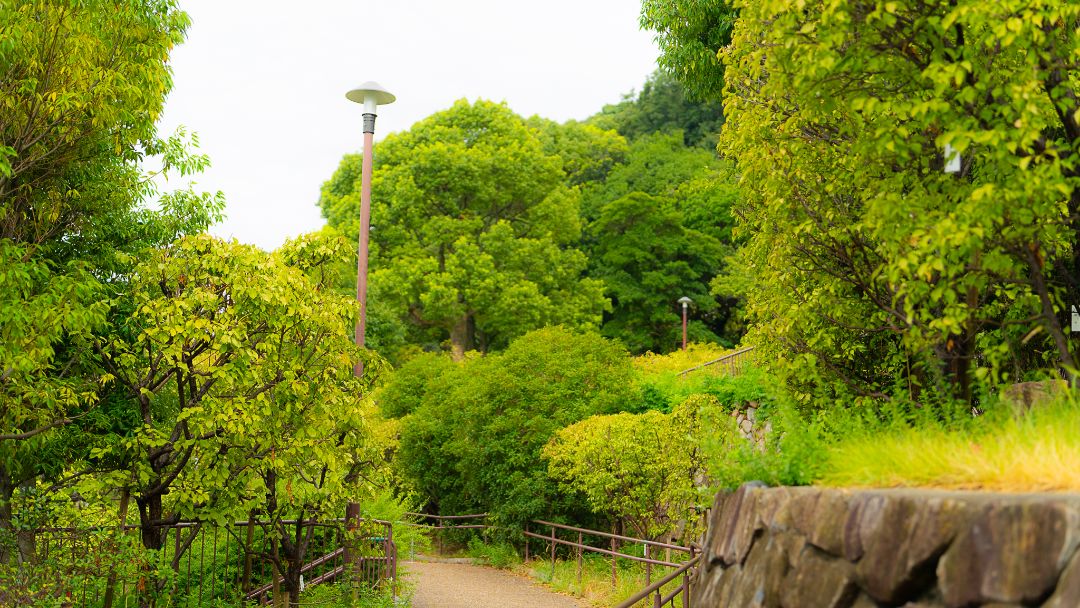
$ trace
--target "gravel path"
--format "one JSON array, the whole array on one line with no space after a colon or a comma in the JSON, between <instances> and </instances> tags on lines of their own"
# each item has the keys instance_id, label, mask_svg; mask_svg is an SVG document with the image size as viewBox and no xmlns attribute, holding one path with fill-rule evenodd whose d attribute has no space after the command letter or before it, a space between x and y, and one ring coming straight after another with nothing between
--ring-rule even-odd
<instances>
[{"instance_id":1,"label":"gravel path","mask_svg":"<svg viewBox=\"0 0 1080 608\"><path fill-rule=\"evenodd\" d=\"M558 594L543 588L523 577L492 568L457 563L407 562L408 577L416 584L412 602L412 608L579 608L584 605L568 596Z\"/></svg>"}]
</instances>

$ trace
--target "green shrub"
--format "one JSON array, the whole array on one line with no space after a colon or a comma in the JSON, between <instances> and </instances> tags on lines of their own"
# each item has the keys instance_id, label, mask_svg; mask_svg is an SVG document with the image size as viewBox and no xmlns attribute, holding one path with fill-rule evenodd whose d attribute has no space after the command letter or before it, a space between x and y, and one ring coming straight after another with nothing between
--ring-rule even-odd
<instances>
[{"instance_id":1,"label":"green shrub","mask_svg":"<svg viewBox=\"0 0 1080 608\"><path fill-rule=\"evenodd\" d=\"M547 477L546 465L539 453L556 430L595 414L609 414L639 407L641 392L629 356L620 345L594 334L579 334L558 326L532 332L516 340L504 352L470 358L460 364L430 361L425 365L442 366L442 371L425 379L419 405L401 420L400 446L396 460L401 475L433 512L452 514L489 512L491 521L505 530L520 530L525 521L539 517L564 517L583 524L578 515L587 517L589 512L578 498L563 496ZM384 412L406 411L396 403L382 403ZM423 369L406 366L398 374L427 374ZM382 395L383 400L395 399L393 391ZM394 382L409 383L415 380L403 379Z\"/></svg>"},{"instance_id":2,"label":"green shrub","mask_svg":"<svg viewBox=\"0 0 1080 608\"><path fill-rule=\"evenodd\" d=\"M511 544L504 542L498 542L490 544L485 543L481 538L475 536L468 542L468 554L472 557L483 560L486 565L501 569L508 569L518 564L522 561L516 550Z\"/></svg>"}]
</instances>

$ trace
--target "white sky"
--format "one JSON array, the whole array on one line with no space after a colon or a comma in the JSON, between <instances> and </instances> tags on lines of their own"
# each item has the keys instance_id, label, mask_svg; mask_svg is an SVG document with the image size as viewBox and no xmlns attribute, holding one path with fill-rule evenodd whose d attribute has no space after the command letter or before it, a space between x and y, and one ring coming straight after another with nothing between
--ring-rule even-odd
<instances>
[{"instance_id":1,"label":"white sky","mask_svg":"<svg viewBox=\"0 0 1080 608\"><path fill-rule=\"evenodd\" d=\"M380 107L376 137L404 129L461 98L503 100L524 117L536 114L559 121L585 118L642 85L659 55L650 33L638 29L639 0L547 0L539 3L508 0L310 0L306 2L271 0L179 0L193 22L186 42L173 52L174 84L161 125L162 135L183 124L199 134L202 151L210 155L213 167L197 178L197 189L225 192L227 220L211 232L272 249L290 237L317 229L324 223L315 204L321 184L330 177L344 153L360 151L361 143L361 106L345 100L344 93L364 81L376 80L399 97L395 104Z\"/></svg>"}]
</instances>

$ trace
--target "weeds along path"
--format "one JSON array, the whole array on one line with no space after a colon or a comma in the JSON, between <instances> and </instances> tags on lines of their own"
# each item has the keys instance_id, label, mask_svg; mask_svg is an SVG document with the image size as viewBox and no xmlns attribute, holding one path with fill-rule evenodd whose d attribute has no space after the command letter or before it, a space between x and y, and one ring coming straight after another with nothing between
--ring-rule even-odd
<instances>
[{"instance_id":1,"label":"weeds along path","mask_svg":"<svg viewBox=\"0 0 1080 608\"><path fill-rule=\"evenodd\" d=\"M580 608L584 605L573 598L547 590L523 577L507 572L487 567L458 563L406 562L409 578L415 586L412 608Z\"/></svg>"}]
</instances>

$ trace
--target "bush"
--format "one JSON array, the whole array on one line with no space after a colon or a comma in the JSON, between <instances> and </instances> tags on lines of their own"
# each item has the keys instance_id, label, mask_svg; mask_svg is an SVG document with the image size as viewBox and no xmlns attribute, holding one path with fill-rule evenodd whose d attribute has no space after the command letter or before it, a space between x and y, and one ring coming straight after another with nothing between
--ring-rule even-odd
<instances>
[{"instance_id":1,"label":"bush","mask_svg":"<svg viewBox=\"0 0 1080 608\"><path fill-rule=\"evenodd\" d=\"M440 373L428 375L421 390L386 392L381 396L383 412L408 411L401 403L420 393L419 405L401 420L401 444L396 458L402 477L418 492L431 511L446 514L490 512L492 522L509 530L520 530L524 522L537 517L565 516L585 524L576 515L588 516L588 509L573 497L563 497L548 479L540 451L557 429L596 414L610 414L639 407L641 392L628 355L622 347L595 334L578 334L557 326L532 332L514 341L506 351L448 364L431 358L415 367L405 366L397 373L403 376L427 374L430 367L440 366ZM402 385L420 381L403 377L393 381Z\"/></svg>"},{"instance_id":2,"label":"bush","mask_svg":"<svg viewBox=\"0 0 1080 608\"><path fill-rule=\"evenodd\" d=\"M509 569L518 564L522 561L516 550L511 544L504 542L489 544L484 543L480 537L473 537L468 544L468 552L470 556L483 560L486 565L501 569Z\"/></svg>"}]
</instances>

